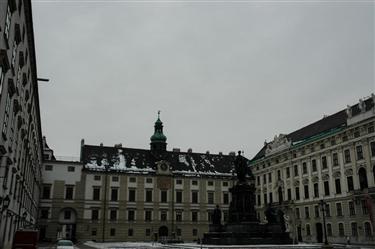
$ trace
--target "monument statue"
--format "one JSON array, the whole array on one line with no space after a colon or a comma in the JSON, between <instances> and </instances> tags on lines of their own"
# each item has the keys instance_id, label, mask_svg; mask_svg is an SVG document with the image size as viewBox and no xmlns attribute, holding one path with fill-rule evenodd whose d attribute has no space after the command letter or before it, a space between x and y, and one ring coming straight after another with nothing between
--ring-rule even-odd
<instances>
[{"instance_id":1,"label":"monument statue","mask_svg":"<svg viewBox=\"0 0 375 249\"><path fill-rule=\"evenodd\" d=\"M284 213L275 209L270 204L265 212L268 224L261 224L258 219L255 207L256 202L255 197L255 190L254 177L248 164L248 160L242 156L240 150L234 161L234 167L238 180L234 186L228 190L231 192L231 200L228 212L228 220L226 224L221 225L221 211L217 205L212 215L212 224L209 225L209 232L204 234L203 244L226 245L243 244L289 244L292 242L285 230Z\"/></svg>"},{"instance_id":2,"label":"monument statue","mask_svg":"<svg viewBox=\"0 0 375 249\"><path fill-rule=\"evenodd\" d=\"M217 206L216 204L216 208L214 210L212 217L212 221L214 225L221 225L221 211L218 204Z\"/></svg>"}]
</instances>

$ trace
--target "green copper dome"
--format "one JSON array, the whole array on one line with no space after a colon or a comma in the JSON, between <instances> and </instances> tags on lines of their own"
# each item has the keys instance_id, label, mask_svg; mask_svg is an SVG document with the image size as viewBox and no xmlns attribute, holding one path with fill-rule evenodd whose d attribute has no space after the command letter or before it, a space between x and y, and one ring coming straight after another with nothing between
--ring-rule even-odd
<instances>
[{"instance_id":1,"label":"green copper dome","mask_svg":"<svg viewBox=\"0 0 375 249\"><path fill-rule=\"evenodd\" d=\"M163 133L163 124L161 120L160 119L160 110L158 113L158 118L155 123L154 127L155 129L154 133L151 137L150 139L152 143L159 142L165 143L167 139L167 138Z\"/></svg>"}]
</instances>

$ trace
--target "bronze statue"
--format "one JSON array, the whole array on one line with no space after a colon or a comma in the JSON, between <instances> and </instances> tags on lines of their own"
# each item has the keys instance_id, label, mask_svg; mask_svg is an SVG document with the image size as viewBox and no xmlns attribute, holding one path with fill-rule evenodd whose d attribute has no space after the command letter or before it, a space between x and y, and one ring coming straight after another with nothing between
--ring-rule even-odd
<instances>
[{"instance_id":1,"label":"bronze statue","mask_svg":"<svg viewBox=\"0 0 375 249\"><path fill-rule=\"evenodd\" d=\"M217 206L216 204L216 207L213 212L212 219L213 225L221 225L221 211L218 204Z\"/></svg>"},{"instance_id":2,"label":"bronze statue","mask_svg":"<svg viewBox=\"0 0 375 249\"><path fill-rule=\"evenodd\" d=\"M242 156L241 155L241 151L238 151L238 155L234 161L236 174L237 174L237 178L239 182L245 182L246 180L246 176L251 176L249 177L253 178L253 175L247 163L247 159Z\"/></svg>"}]
</instances>

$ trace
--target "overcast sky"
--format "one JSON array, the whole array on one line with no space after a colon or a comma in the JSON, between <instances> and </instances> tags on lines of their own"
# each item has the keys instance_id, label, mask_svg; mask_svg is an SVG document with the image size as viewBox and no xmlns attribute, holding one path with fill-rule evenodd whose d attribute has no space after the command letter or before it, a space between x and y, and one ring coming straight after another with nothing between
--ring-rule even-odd
<instances>
[{"instance_id":1,"label":"overcast sky","mask_svg":"<svg viewBox=\"0 0 375 249\"><path fill-rule=\"evenodd\" d=\"M169 149L178 148L185 152L190 147L195 152L227 153L231 151L244 150L246 157L252 158L263 145L265 139L272 140L275 134L291 132L340 110L375 91L374 76L374 2L369 1L192 1L54 1L34 0L33 13L37 63L39 77L50 78L50 83L39 83L42 126L43 132L56 155L78 156L80 152L80 140L84 137L86 144L103 144L111 146L120 142L126 147L148 149L154 123L160 110Z\"/></svg>"}]
</instances>

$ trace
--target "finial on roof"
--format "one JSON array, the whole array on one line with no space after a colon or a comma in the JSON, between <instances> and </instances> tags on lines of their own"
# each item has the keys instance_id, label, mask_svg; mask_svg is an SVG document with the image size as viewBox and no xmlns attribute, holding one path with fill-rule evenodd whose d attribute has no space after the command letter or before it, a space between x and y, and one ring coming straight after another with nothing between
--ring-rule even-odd
<instances>
[{"instance_id":1,"label":"finial on roof","mask_svg":"<svg viewBox=\"0 0 375 249\"><path fill-rule=\"evenodd\" d=\"M158 119L160 119L160 112L162 111L158 110Z\"/></svg>"}]
</instances>

